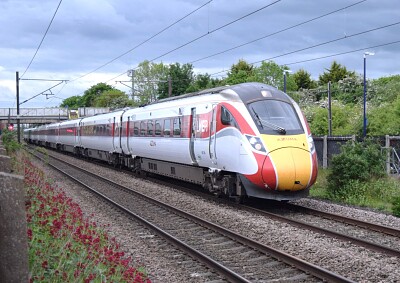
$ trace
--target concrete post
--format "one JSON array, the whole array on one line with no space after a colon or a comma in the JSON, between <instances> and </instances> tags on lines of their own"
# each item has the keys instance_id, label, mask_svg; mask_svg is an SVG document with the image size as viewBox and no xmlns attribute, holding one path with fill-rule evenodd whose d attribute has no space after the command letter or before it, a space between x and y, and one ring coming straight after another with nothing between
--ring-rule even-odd
<instances>
[{"instance_id":1,"label":"concrete post","mask_svg":"<svg viewBox=\"0 0 400 283\"><path fill-rule=\"evenodd\" d=\"M385 137L385 141L386 159L386 167L387 175L390 175L391 173L391 169L390 165L391 157L390 138L389 135L386 135Z\"/></svg>"},{"instance_id":2,"label":"concrete post","mask_svg":"<svg viewBox=\"0 0 400 283\"><path fill-rule=\"evenodd\" d=\"M23 180L22 176L1 172L0 173L0 259L0 281L10 283L28 282L29 278L28 253L28 246L27 229Z\"/></svg>"},{"instance_id":3,"label":"concrete post","mask_svg":"<svg viewBox=\"0 0 400 283\"><path fill-rule=\"evenodd\" d=\"M325 170L328 166L328 137L325 135L323 138L323 167Z\"/></svg>"}]
</instances>

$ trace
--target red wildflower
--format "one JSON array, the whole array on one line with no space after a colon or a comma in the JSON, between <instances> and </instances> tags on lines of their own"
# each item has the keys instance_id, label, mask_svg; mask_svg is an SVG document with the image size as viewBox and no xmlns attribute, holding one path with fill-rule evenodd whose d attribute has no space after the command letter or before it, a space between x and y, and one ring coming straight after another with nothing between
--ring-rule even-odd
<instances>
[{"instance_id":1,"label":"red wildflower","mask_svg":"<svg viewBox=\"0 0 400 283\"><path fill-rule=\"evenodd\" d=\"M27 233L29 240L32 240L32 231L33 230L29 229L28 228Z\"/></svg>"}]
</instances>

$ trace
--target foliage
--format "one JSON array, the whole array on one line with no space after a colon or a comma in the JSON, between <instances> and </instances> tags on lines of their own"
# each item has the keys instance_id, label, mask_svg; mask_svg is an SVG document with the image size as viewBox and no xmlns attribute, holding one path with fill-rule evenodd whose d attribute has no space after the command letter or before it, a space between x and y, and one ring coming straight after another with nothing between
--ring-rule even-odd
<instances>
[{"instance_id":1,"label":"foliage","mask_svg":"<svg viewBox=\"0 0 400 283\"><path fill-rule=\"evenodd\" d=\"M139 64L138 68L134 71L133 82L134 90L132 99L133 99L135 105L142 105L150 103L157 99L159 84L168 87L168 81L164 78L168 78L168 66L166 66L162 63L153 63L146 60Z\"/></svg>"},{"instance_id":2,"label":"foliage","mask_svg":"<svg viewBox=\"0 0 400 283\"><path fill-rule=\"evenodd\" d=\"M342 79L334 85L334 92L332 96L346 104L355 104L363 102L363 78L358 75L351 75L353 76L348 76Z\"/></svg>"},{"instance_id":3,"label":"foliage","mask_svg":"<svg viewBox=\"0 0 400 283\"><path fill-rule=\"evenodd\" d=\"M168 97L168 82L169 78L171 80L172 88L172 96L176 96L181 95L187 93L187 90L192 83L194 79L193 70L193 64L186 64L180 65L179 63L170 64L167 68L166 76L162 79L166 82L158 82L158 89L159 99Z\"/></svg>"},{"instance_id":4,"label":"foliage","mask_svg":"<svg viewBox=\"0 0 400 283\"><path fill-rule=\"evenodd\" d=\"M222 80L221 80L217 78L211 78L211 76L207 73L205 74L198 74L194 76L194 82L190 85L186 91L189 93L211 88L218 87L216 86L220 86L223 84Z\"/></svg>"},{"instance_id":5,"label":"foliage","mask_svg":"<svg viewBox=\"0 0 400 283\"><path fill-rule=\"evenodd\" d=\"M392 76L379 78L379 79L372 80L368 86L368 97L372 104L372 105L377 106L381 105L383 103L390 103L396 100L400 94L400 75L394 75Z\"/></svg>"},{"instance_id":6,"label":"foliage","mask_svg":"<svg viewBox=\"0 0 400 283\"><path fill-rule=\"evenodd\" d=\"M49 182L43 172L29 161L25 159L24 177L28 200L26 204L28 228L30 282L150 282L142 268L135 268L131 266L131 259L125 256L123 252L119 251L119 245L114 239L110 239L105 231L96 226L95 222L85 219L79 206L75 203L59 188Z\"/></svg>"},{"instance_id":7,"label":"foliage","mask_svg":"<svg viewBox=\"0 0 400 283\"><path fill-rule=\"evenodd\" d=\"M252 81L254 76L254 67L250 64L248 63L244 60L240 59L237 63L232 65L227 75L228 75L226 79L224 80L225 84L231 85L236 84Z\"/></svg>"},{"instance_id":8,"label":"foliage","mask_svg":"<svg viewBox=\"0 0 400 283\"><path fill-rule=\"evenodd\" d=\"M341 189L334 194L330 193L331 198L332 200L348 204L375 208L381 210L391 212L396 216L396 200L399 196L400 185L398 181L387 177L377 179L373 179L366 181L354 180L349 180Z\"/></svg>"},{"instance_id":9,"label":"foliage","mask_svg":"<svg viewBox=\"0 0 400 283\"><path fill-rule=\"evenodd\" d=\"M290 69L288 67L279 65L271 60L267 62L263 61L260 66L256 68L255 72L254 81L262 82L275 87L278 89L283 90L284 88L284 73ZM286 72L286 87L287 91L293 91L298 89L295 81L293 76Z\"/></svg>"},{"instance_id":10,"label":"foliage","mask_svg":"<svg viewBox=\"0 0 400 283\"><path fill-rule=\"evenodd\" d=\"M17 141L17 131L11 131L6 128L4 129L3 129L1 137L2 137L2 141L8 154L15 152L21 148L21 143L20 145Z\"/></svg>"},{"instance_id":11,"label":"foliage","mask_svg":"<svg viewBox=\"0 0 400 283\"><path fill-rule=\"evenodd\" d=\"M311 89L316 87L316 82L311 78L311 74L304 70L304 69L300 69L292 75L297 88L296 90L303 89Z\"/></svg>"},{"instance_id":12,"label":"foliage","mask_svg":"<svg viewBox=\"0 0 400 283\"><path fill-rule=\"evenodd\" d=\"M327 199L328 197L327 192L326 194L326 189L328 185L327 181L327 177L330 171L329 169L319 168L318 169L318 173L316 181L310 190L310 195L311 197Z\"/></svg>"},{"instance_id":13,"label":"foliage","mask_svg":"<svg viewBox=\"0 0 400 283\"><path fill-rule=\"evenodd\" d=\"M400 196L398 196L394 198L392 202L393 210L393 215L398 216L396 217L400 217Z\"/></svg>"},{"instance_id":14,"label":"foliage","mask_svg":"<svg viewBox=\"0 0 400 283\"><path fill-rule=\"evenodd\" d=\"M95 85L94 85L84 92L84 94L82 97L83 106L86 107L93 107L95 99L100 96L103 92L108 91L114 89L113 87L105 83L99 83Z\"/></svg>"},{"instance_id":15,"label":"foliage","mask_svg":"<svg viewBox=\"0 0 400 283\"><path fill-rule=\"evenodd\" d=\"M94 100L94 106L97 107L108 107L112 109L122 108L133 105L133 101L129 99L128 95L121 91L116 89L111 89L113 90L109 90L105 91L99 96Z\"/></svg>"},{"instance_id":16,"label":"foliage","mask_svg":"<svg viewBox=\"0 0 400 283\"><path fill-rule=\"evenodd\" d=\"M385 174L384 163L385 165L385 157L382 153L379 145L375 143L372 140L368 139L363 142L356 142L350 141L342 146L340 154L336 155L332 158L331 171L327 178L328 182L328 190L332 195L341 196L346 194L346 187L347 189L350 183L354 188L356 182L365 182L371 179L383 177Z\"/></svg>"},{"instance_id":17,"label":"foliage","mask_svg":"<svg viewBox=\"0 0 400 283\"><path fill-rule=\"evenodd\" d=\"M331 83L338 82L343 79L347 77L350 77L355 76L355 72L348 71L346 67L340 64L335 61L333 61L330 68L325 70L327 71L323 73L323 74L319 76L319 83L320 85L324 85L328 83L330 81Z\"/></svg>"},{"instance_id":18,"label":"foliage","mask_svg":"<svg viewBox=\"0 0 400 283\"><path fill-rule=\"evenodd\" d=\"M361 109L353 106L345 105L337 101L332 101L332 135L352 135L356 132L361 130ZM317 104L312 107L305 108L305 114L308 120L312 134L319 136L328 135L328 103L326 100Z\"/></svg>"},{"instance_id":19,"label":"foliage","mask_svg":"<svg viewBox=\"0 0 400 283\"><path fill-rule=\"evenodd\" d=\"M319 169L317 180L310 191L310 196L316 198L325 199L333 201L352 205L363 206L372 208L388 212L394 215L400 216L400 189L400 182L396 179L390 177L374 178L364 182L357 180L351 180L345 183L344 187L339 192L333 193L327 189L328 185L327 177L331 174L331 169Z\"/></svg>"},{"instance_id":20,"label":"foliage","mask_svg":"<svg viewBox=\"0 0 400 283\"><path fill-rule=\"evenodd\" d=\"M72 109L77 109L81 107L84 107L84 102L83 104L82 96L72 96L65 99L64 99L60 105L60 107Z\"/></svg>"},{"instance_id":21,"label":"foliage","mask_svg":"<svg viewBox=\"0 0 400 283\"><path fill-rule=\"evenodd\" d=\"M399 121L400 113L400 95L391 103L386 102L369 110L367 114L368 122L368 134L379 135L400 135L400 125Z\"/></svg>"}]
</instances>

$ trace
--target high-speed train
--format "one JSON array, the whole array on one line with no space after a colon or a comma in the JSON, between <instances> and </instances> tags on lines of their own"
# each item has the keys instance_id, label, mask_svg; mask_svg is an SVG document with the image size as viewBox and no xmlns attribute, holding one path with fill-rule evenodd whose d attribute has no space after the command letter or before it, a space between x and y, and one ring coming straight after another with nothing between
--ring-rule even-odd
<instances>
[{"instance_id":1,"label":"high-speed train","mask_svg":"<svg viewBox=\"0 0 400 283\"><path fill-rule=\"evenodd\" d=\"M127 109L99 115L26 129L23 138L28 142L87 157L106 161L115 165L123 165L138 173L147 172L171 177L202 185L207 190L219 195L225 195L240 200L244 197L251 197L280 200L292 200L307 196L310 188L316 180L318 170L316 152L308 124L298 105L286 94L270 86L259 83L245 83L236 85L220 87L160 100L143 107Z\"/></svg>"}]
</instances>

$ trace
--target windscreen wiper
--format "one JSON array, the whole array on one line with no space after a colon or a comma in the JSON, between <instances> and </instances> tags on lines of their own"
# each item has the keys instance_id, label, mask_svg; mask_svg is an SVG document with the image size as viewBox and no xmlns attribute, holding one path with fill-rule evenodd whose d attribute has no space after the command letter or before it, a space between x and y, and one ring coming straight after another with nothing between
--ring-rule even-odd
<instances>
[{"instance_id":1,"label":"windscreen wiper","mask_svg":"<svg viewBox=\"0 0 400 283\"><path fill-rule=\"evenodd\" d=\"M261 120L262 125L266 126L274 130L275 130L281 134L286 134L286 129L270 122L264 120L259 118L260 122Z\"/></svg>"},{"instance_id":2,"label":"windscreen wiper","mask_svg":"<svg viewBox=\"0 0 400 283\"><path fill-rule=\"evenodd\" d=\"M261 119L254 109L255 108L251 107L252 110L259 123L261 127L262 129L263 127L262 120Z\"/></svg>"}]
</instances>

